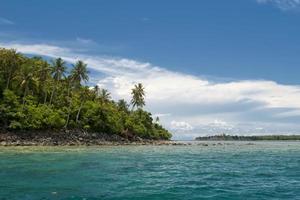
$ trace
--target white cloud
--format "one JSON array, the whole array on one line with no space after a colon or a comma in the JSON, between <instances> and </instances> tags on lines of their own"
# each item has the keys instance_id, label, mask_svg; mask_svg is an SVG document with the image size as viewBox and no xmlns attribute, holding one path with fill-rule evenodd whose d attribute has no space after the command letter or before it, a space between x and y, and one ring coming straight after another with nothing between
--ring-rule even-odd
<instances>
[{"instance_id":1,"label":"white cloud","mask_svg":"<svg viewBox=\"0 0 300 200\"><path fill-rule=\"evenodd\" d=\"M11 25L16 24L14 22L8 19L1 17L0 18L0 26L1 24L4 25Z\"/></svg>"},{"instance_id":2,"label":"white cloud","mask_svg":"<svg viewBox=\"0 0 300 200\"><path fill-rule=\"evenodd\" d=\"M299 9L300 7L300 0L257 0L258 3L263 4L271 4L277 7L282 10Z\"/></svg>"},{"instance_id":3,"label":"white cloud","mask_svg":"<svg viewBox=\"0 0 300 200\"><path fill-rule=\"evenodd\" d=\"M171 121L171 129L175 131L190 131L194 129L193 126L191 126L188 122L182 121Z\"/></svg>"},{"instance_id":4,"label":"white cloud","mask_svg":"<svg viewBox=\"0 0 300 200\"><path fill-rule=\"evenodd\" d=\"M242 133L281 132L286 131L294 133L300 131L300 127L296 121L300 120L300 85L287 85L279 84L273 81L257 80L248 80L225 82L215 82L199 77L172 71L147 63L129 59L103 56L91 56L74 52L70 49L46 44L38 44L0 43L1 47L14 48L21 52L29 54L36 54L54 57L61 57L67 61L74 62L78 59L85 61L88 65L90 69L97 70L103 74L103 78L93 77L94 80L98 78L98 84L103 87L107 88L112 94L114 98L119 98L130 99L130 91L134 83L140 82L143 83L146 89L146 97L147 108L153 113L169 113L167 114L158 114L155 116L161 116L161 122L170 129L185 131L180 134L177 130L174 136L190 138L196 134L215 133L224 132L237 134ZM262 129L255 129L258 127L262 127Z\"/></svg>"},{"instance_id":5,"label":"white cloud","mask_svg":"<svg viewBox=\"0 0 300 200\"><path fill-rule=\"evenodd\" d=\"M232 129L233 127L233 126L229 124L225 121L223 120L215 119L213 123L209 124L213 127L223 127L228 129Z\"/></svg>"}]
</instances>

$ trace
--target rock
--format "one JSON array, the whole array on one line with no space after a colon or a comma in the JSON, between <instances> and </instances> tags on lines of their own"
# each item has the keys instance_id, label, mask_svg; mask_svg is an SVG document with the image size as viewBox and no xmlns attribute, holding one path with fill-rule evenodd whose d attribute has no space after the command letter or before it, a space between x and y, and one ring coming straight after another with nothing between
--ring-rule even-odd
<instances>
[{"instance_id":1,"label":"rock","mask_svg":"<svg viewBox=\"0 0 300 200\"><path fill-rule=\"evenodd\" d=\"M135 141L142 142L143 140L143 139L137 136L135 137Z\"/></svg>"},{"instance_id":2,"label":"rock","mask_svg":"<svg viewBox=\"0 0 300 200\"><path fill-rule=\"evenodd\" d=\"M0 144L2 146L6 146L8 144L4 141L3 140Z\"/></svg>"}]
</instances>

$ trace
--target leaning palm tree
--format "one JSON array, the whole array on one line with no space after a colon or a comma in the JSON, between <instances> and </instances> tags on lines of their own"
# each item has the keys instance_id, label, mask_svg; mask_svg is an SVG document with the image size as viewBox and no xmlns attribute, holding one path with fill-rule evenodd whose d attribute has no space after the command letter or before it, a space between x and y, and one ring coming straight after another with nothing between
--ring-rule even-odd
<instances>
[{"instance_id":1,"label":"leaning palm tree","mask_svg":"<svg viewBox=\"0 0 300 200\"><path fill-rule=\"evenodd\" d=\"M68 103L68 109L66 122L64 127L67 128L67 127L69 123L71 111L72 101L73 103L72 93L73 95L72 89L73 81L71 76L69 75L65 80L65 82L67 90L66 100Z\"/></svg>"},{"instance_id":2,"label":"leaning palm tree","mask_svg":"<svg viewBox=\"0 0 300 200\"><path fill-rule=\"evenodd\" d=\"M54 83L53 89L51 95L49 103L51 104L53 99L54 94L57 88L57 86L60 80L64 77L65 77L66 69L65 63L60 57L53 62L52 69L52 73L55 82Z\"/></svg>"},{"instance_id":3,"label":"leaning palm tree","mask_svg":"<svg viewBox=\"0 0 300 200\"><path fill-rule=\"evenodd\" d=\"M82 81L87 82L89 78L88 75L89 71L87 69L87 64L86 64L82 61L78 61L74 66L72 70L71 71L71 79L74 84L77 88L80 87Z\"/></svg>"},{"instance_id":4,"label":"leaning palm tree","mask_svg":"<svg viewBox=\"0 0 300 200\"><path fill-rule=\"evenodd\" d=\"M142 108L145 104L145 98L144 100L145 94L145 93L143 85L141 83L137 83L139 84L136 84L132 90L131 95L132 93L132 98L131 102L132 106L132 111L135 107L139 108Z\"/></svg>"},{"instance_id":5,"label":"leaning palm tree","mask_svg":"<svg viewBox=\"0 0 300 200\"><path fill-rule=\"evenodd\" d=\"M76 119L76 123L78 124L81 111L85 102L87 101L90 95L90 89L88 87L84 87L79 90L81 90L80 93L80 104L79 108L77 112Z\"/></svg>"},{"instance_id":6,"label":"leaning palm tree","mask_svg":"<svg viewBox=\"0 0 300 200\"><path fill-rule=\"evenodd\" d=\"M71 97L72 91L72 87L74 87L77 89L75 90L80 90L82 81L87 82L89 78L88 75L87 64L86 64L82 61L78 61L73 67L73 68L71 71L70 75L67 79L67 100L69 104L68 109L67 119L66 121L65 128L68 126L71 112L71 108L73 101L72 102L73 98ZM82 107L83 104L81 104L76 117L76 124L78 121L79 117ZM83 98L81 95L81 99Z\"/></svg>"}]
</instances>

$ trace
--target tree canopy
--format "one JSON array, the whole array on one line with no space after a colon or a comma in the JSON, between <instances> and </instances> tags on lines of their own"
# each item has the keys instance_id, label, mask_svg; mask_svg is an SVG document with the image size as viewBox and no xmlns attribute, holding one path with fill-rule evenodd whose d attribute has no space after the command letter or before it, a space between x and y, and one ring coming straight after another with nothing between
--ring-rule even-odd
<instances>
[{"instance_id":1,"label":"tree canopy","mask_svg":"<svg viewBox=\"0 0 300 200\"><path fill-rule=\"evenodd\" d=\"M140 83L134 86L132 90L132 96L131 105L133 109L129 109L130 105L124 100L114 101L107 90L98 86L90 87L85 84L89 79L87 65L82 61L78 61L73 65L68 65L62 58L58 58L49 63L45 60L39 57L27 57L17 52L16 50L0 48L0 125L2 129L15 130L37 130L60 129L82 129L99 133L116 134L124 136L132 135L150 139L171 139L171 134L158 123L153 120L151 113L142 109L145 104L145 93L143 85Z\"/></svg>"}]
</instances>

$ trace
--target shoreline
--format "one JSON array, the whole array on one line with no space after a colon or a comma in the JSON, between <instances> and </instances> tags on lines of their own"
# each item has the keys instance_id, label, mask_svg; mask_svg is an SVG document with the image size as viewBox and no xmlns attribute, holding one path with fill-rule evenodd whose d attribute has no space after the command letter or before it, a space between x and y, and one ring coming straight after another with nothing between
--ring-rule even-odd
<instances>
[{"instance_id":1,"label":"shoreline","mask_svg":"<svg viewBox=\"0 0 300 200\"><path fill-rule=\"evenodd\" d=\"M126 146L130 145L135 146L149 145L162 146L160 145L171 146L175 145L182 146L188 146L192 145L207 146L214 146L227 145L232 144L229 142L246 142L246 145L254 145L253 141L254 142L263 141L293 141L291 140L259 140L255 141L243 140L198 140L188 141L168 140L164 140L144 139L140 137L135 136L131 137L127 136L127 138L123 136L114 134L112 135L103 133L87 132L80 130L54 130L14 131L0 130L0 147L30 146L66 146L64 147L73 146Z\"/></svg>"},{"instance_id":2,"label":"shoreline","mask_svg":"<svg viewBox=\"0 0 300 200\"><path fill-rule=\"evenodd\" d=\"M175 141L167 140L162 140L146 139L136 136L126 138L116 134L96 133L89 133L84 131L78 130L56 130L24 131L10 132L12 131L0 130L0 146L108 146L131 145L186 145Z\"/></svg>"},{"instance_id":3,"label":"shoreline","mask_svg":"<svg viewBox=\"0 0 300 200\"><path fill-rule=\"evenodd\" d=\"M205 136L201 136L194 139L197 141L250 141L248 142L253 141L300 141L300 135L261 135L247 136L229 135L223 134L221 135Z\"/></svg>"}]
</instances>

